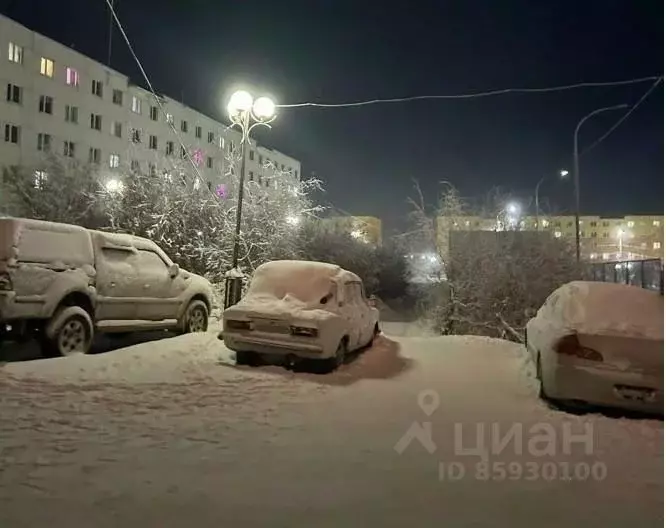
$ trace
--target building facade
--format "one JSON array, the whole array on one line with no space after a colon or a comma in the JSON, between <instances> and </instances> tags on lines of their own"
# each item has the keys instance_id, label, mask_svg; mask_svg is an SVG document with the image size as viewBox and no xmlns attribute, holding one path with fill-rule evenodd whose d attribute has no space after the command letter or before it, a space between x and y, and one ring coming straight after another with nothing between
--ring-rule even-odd
<instances>
[{"instance_id":1,"label":"building facade","mask_svg":"<svg viewBox=\"0 0 666 528\"><path fill-rule=\"evenodd\" d=\"M10 19L0 15L0 100L0 166L21 165L38 170L46 155L51 153L85 163L97 164L102 178L115 179L137 171L159 174L176 170L196 174L187 155L194 161L201 176L211 188L238 164L241 136L239 132L171 98L159 95L159 103L151 92L130 82L128 77L70 48L32 31ZM300 162L280 152L262 147L252 142L246 153L246 178L266 187L273 185L272 178L276 170L299 181L301 172ZM186 146L184 153L180 141Z\"/></svg>"},{"instance_id":2,"label":"building facade","mask_svg":"<svg viewBox=\"0 0 666 528\"><path fill-rule=\"evenodd\" d=\"M321 223L324 228L333 232L349 234L352 238L378 246L382 244L382 223L379 218L368 216L334 216L327 218L321 219Z\"/></svg>"},{"instance_id":3,"label":"building facade","mask_svg":"<svg viewBox=\"0 0 666 528\"><path fill-rule=\"evenodd\" d=\"M581 245L581 255L587 259L601 262L605 261L634 260L656 258L663 260L664 228L664 217L657 215L629 215L622 217L609 217L585 215L580 217L581 227L580 233ZM575 241L575 216L541 216L537 219L533 216L524 216L516 219L515 229L527 231L542 231L550 233L554 237ZM440 249L447 247L449 230L490 231L499 229L497 219L474 216L466 216L454 218L437 217L437 236Z\"/></svg>"}]
</instances>

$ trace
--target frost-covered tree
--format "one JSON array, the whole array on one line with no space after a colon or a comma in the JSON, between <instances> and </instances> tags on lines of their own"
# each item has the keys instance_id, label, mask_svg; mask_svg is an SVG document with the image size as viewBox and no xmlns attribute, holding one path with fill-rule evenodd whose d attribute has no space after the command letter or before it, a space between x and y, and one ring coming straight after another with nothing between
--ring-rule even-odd
<instances>
[{"instance_id":1,"label":"frost-covered tree","mask_svg":"<svg viewBox=\"0 0 666 528\"><path fill-rule=\"evenodd\" d=\"M104 207L104 202L100 199L104 190L98 177L98 167L93 164L84 164L70 158L66 158L52 154L35 166L14 166L3 169L3 190L2 212L7 215L76 224L90 228L100 228L108 223Z\"/></svg>"}]
</instances>

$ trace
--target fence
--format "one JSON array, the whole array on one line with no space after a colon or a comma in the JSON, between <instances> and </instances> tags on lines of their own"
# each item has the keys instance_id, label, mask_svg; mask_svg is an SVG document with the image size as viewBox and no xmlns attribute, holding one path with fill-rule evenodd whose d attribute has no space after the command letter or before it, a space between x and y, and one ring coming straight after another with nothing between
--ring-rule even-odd
<instances>
[{"instance_id":1,"label":"fence","mask_svg":"<svg viewBox=\"0 0 666 528\"><path fill-rule=\"evenodd\" d=\"M638 286L663 293L663 265L661 259L647 259L645 260L619 261L596 263L590 263L588 270L590 280L606 282L610 282L621 283Z\"/></svg>"}]
</instances>

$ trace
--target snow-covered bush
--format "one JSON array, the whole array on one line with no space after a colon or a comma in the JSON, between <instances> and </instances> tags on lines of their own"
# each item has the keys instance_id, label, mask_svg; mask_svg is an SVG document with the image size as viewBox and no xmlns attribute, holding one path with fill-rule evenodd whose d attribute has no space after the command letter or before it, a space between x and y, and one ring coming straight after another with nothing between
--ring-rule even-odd
<instances>
[{"instance_id":1,"label":"snow-covered bush","mask_svg":"<svg viewBox=\"0 0 666 528\"><path fill-rule=\"evenodd\" d=\"M417 204L414 215L418 225L425 226L422 232L424 237L432 237L432 247L436 247L444 264L446 284L434 285L422 293L421 306L436 330L444 334L477 334L495 336L515 336L509 328L520 332L532 313L536 311L556 288L581 276L574 249L569 243L553 237L548 232L496 231L461 231L454 229L455 221L466 214L472 214L451 185L443 192L435 214L441 219L438 223L440 234L430 228L433 224L422 207Z\"/></svg>"}]
</instances>

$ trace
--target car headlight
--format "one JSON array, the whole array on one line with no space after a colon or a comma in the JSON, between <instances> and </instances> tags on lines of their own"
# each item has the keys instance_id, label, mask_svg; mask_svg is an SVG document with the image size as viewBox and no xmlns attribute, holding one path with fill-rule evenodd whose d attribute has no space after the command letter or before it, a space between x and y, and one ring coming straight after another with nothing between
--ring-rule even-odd
<instances>
[{"instance_id":1,"label":"car headlight","mask_svg":"<svg viewBox=\"0 0 666 528\"><path fill-rule=\"evenodd\" d=\"M316 328L296 326L290 326L290 330L291 334L296 336L313 337L318 337L318 329Z\"/></svg>"}]
</instances>

